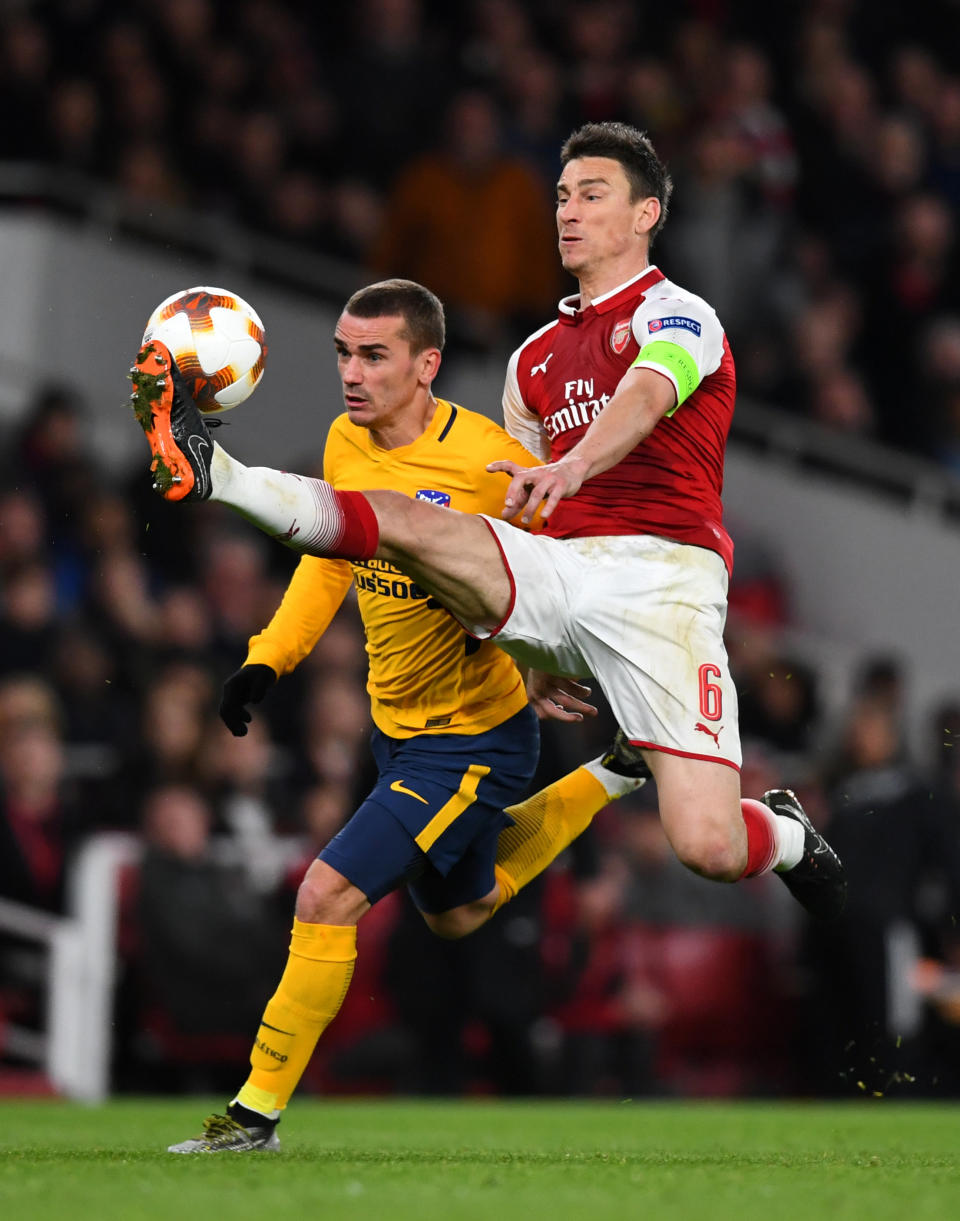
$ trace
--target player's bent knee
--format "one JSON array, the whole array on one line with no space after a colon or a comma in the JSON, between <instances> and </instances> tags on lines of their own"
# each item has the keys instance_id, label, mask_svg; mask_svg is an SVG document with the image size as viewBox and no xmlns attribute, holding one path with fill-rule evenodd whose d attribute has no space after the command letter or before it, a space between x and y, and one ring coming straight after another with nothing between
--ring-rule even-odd
<instances>
[{"instance_id":1,"label":"player's bent knee","mask_svg":"<svg viewBox=\"0 0 960 1221\"><path fill-rule=\"evenodd\" d=\"M449 940L460 939L472 930L464 925L453 913L432 913L420 912L424 920L431 932L442 939Z\"/></svg>"},{"instance_id":2,"label":"player's bent knee","mask_svg":"<svg viewBox=\"0 0 960 1221\"><path fill-rule=\"evenodd\" d=\"M493 903L485 899L440 913L420 912L425 922L432 932L442 939L455 940L467 936L488 920L493 909Z\"/></svg>"},{"instance_id":3,"label":"player's bent knee","mask_svg":"<svg viewBox=\"0 0 960 1221\"><path fill-rule=\"evenodd\" d=\"M674 842L674 850L681 863L694 872L709 879L725 882L734 882L742 876L746 861L743 847L726 836L714 834Z\"/></svg>"},{"instance_id":4,"label":"player's bent knee","mask_svg":"<svg viewBox=\"0 0 960 1221\"><path fill-rule=\"evenodd\" d=\"M362 892L340 874L318 859L311 865L298 889L296 903L296 915L299 920L308 923L352 924L368 909L369 904Z\"/></svg>"}]
</instances>

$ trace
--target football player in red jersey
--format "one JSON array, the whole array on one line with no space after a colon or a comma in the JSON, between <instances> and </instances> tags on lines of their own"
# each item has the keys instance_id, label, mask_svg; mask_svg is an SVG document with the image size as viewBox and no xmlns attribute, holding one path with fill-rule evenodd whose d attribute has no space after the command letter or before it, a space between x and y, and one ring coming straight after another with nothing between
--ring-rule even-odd
<instances>
[{"instance_id":1,"label":"football player in red jersey","mask_svg":"<svg viewBox=\"0 0 960 1221\"><path fill-rule=\"evenodd\" d=\"M722 638L732 546L722 524L720 499L724 450L735 398L734 364L721 325L708 303L669 281L649 260L651 243L665 219L673 184L646 135L622 123L599 123L576 130L563 147L556 213L561 260L579 282L579 293L561 303L559 317L528 340L511 361L505 393L507 430L551 461L537 468L496 461L489 469L511 474L503 516L529 518L540 507L548 529L533 536L497 518L454 513L389 491L341 491L324 482L245 467L216 446L198 465L197 486L299 551L317 555L389 560L437 598L478 638L491 637L518 661L546 675L595 675L627 737L643 752L656 779L661 819L675 852L688 867L708 878L730 882L776 869L796 898L816 917L831 918L842 910L847 886L842 865L789 790L771 790L762 801L740 798L737 705ZM178 451L189 456L206 448L194 443L205 425L181 386L158 394L150 409Z\"/></svg>"}]
</instances>

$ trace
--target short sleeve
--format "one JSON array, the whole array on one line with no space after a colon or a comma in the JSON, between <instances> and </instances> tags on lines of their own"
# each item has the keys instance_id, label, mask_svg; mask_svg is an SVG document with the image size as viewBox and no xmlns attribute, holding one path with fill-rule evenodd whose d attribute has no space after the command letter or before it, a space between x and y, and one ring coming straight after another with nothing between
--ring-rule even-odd
<instances>
[{"instance_id":1,"label":"short sleeve","mask_svg":"<svg viewBox=\"0 0 960 1221\"><path fill-rule=\"evenodd\" d=\"M530 412L523 401L519 385L518 374L520 348L512 354L508 364L503 394L503 411L504 425L507 432L516 439L529 451L543 461L549 461L549 442L538 415Z\"/></svg>"},{"instance_id":2,"label":"short sleeve","mask_svg":"<svg viewBox=\"0 0 960 1221\"><path fill-rule=\"evenodd\" d=\"M633 334L641 350L631 367L649 368L667 377L675 386L678 407L693 392L704 378L719 368L723 355L723 329L714 310L702 298L691 296L646 298L633 315Z\"/></svg>"}]
</instances>

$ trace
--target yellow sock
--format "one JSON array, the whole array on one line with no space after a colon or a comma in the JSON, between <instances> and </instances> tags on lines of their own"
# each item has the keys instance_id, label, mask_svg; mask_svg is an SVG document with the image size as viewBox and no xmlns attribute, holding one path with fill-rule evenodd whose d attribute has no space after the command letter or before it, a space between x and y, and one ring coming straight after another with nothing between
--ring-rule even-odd
<instances>
[{"instance_id":1,"label":"yellow sock","mask_svg":"<svg viewBox=\"0 0 960 1221\"><path fill-rule=\"evenodd\" d=\"M276 992L267 1004L250 1058L252 1071L236 1098L245 1107L268 1115L285 1108L307 1065L320 1035L340 1009L351 980L356 958L356 927L326 925L302 922L295 918L287 964Z\"/></svg>"},{"instance_id":2,"label":"yellow sock","mask_svg":"<svg viewBox=\"0 0 960 1221\"><path fill-rule=\"evenodd\" d=\"M611 801L611 796L597 778L584 767L580 767L521 803L507 808L506 812L514 819L515 825L504 830L499 836L495 872L501 890L495 910L511 899L515 893L543 871L589 824L596 813Z\"/></svg>"}]
</instances>

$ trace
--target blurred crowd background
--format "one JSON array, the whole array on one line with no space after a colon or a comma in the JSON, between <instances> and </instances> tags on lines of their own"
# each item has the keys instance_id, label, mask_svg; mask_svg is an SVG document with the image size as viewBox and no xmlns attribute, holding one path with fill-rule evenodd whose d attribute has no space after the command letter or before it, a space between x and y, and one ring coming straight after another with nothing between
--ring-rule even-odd
<instances>
[{"instance_id":1,"label":"blurred crowd background","mask_svg":"<svg viewBox=\"0 0 960 1221\"><path fill-rule=\"evenodd\" d=\"M957 234L960 191L960 9L950 0L820 0L772 5L751 0L681 0L668 6L619 0L467 0L374 0L318 5L305 0L173 0L160 6L140 0L7 1L0 22L0 103L6 116L0 147L4 159L38 162L114 183L129 203L151 209L182 205L386 273L399 269L433 287L458 319L460 335L483 345L543 323L564 287L557 265L550 215L560 144L575 124L614 116L648 129L676 179L675 208L656 255L676 279L713 303L735 345L741 390L851 433L871 434L960 470L960 317Z\"/></svg>"},{"instance_id":2,"label":"blurred crowd background","mask_svg":"<svg viewBox=\"0 0 960 1221\"><path fill-rule=\"evenodd\" d=\"M781 5L700 0L675 3L367 0L322 6L299 0L62 1L3 5L0 31L0 158L41 163L110 184L135 208L189 207L354 265L359 281L394 273L425 281L450 307L454 344L493 351L548 320L568 284L557 269L551 212L560 143L583 120L622 118L648 130L676 178L675 208L654 255L661 267L714 304L732 340L743 394L960 471L960 315L957 232L960 197L960 5L827 0ZM790 783L849 866L851 903L833 929L811 928L774 877L724 889L686 874L668 851L648 792L608 808L562 862L478 935L455 945L430 938L404 894L387 898L361 923L359 968L344 1010L321 1044L305 1089L598 1094L960 1094L960 749L960 699L929 711L923 750L909 749L903 697L910 678L897 656L864 656L839 718L822 700L823 673L782 646L780 630L796 623L775 561L744 540L731 594L729 648L741 695L745 793ZM143 469L120 483L102 473L85 428L88 406L65 386L43 386L4 437L0 489L0 897L59 912L75 850L95 830L127 830L143 837L143 863L123 878L116 1081L120 1088L234 1089L260 1012L282 965L294 891L305 864L347 818L371 781L362 629L349 603L309 659L270 693L244 739L233 739L216 717L220 686L275 608L295 561L213 506L172 508L153 498ZM605 747L615 729L607 712L581 728L546 725L539 783ZM6 942L0 977L0 1057L4 1018L31 1021L23 948ZM210 853L211 837L229 837L238 850L229 868Z\"/></svg>"}]
</instances>

